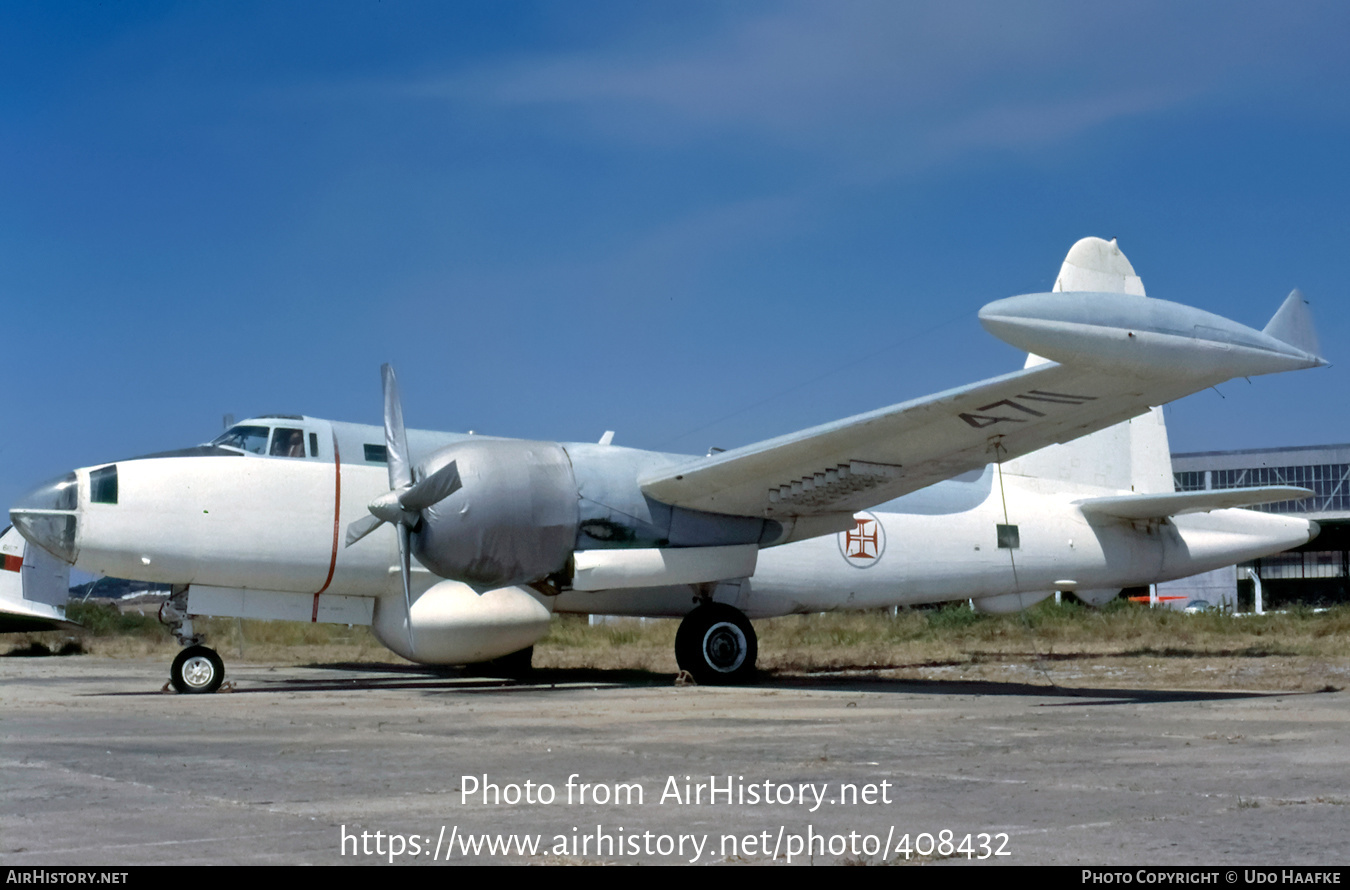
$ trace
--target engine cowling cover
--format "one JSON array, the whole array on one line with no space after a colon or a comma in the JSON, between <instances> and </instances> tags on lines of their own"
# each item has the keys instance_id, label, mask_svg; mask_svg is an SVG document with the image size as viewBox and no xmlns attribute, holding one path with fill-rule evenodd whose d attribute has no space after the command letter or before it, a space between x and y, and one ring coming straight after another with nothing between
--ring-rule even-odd
<instances>
[{"instance_id":1,"label":"engine cowling cover","mask_svg":"<svg viewBox=\"0 0 1350 890\"><path fill-rule=\"evenodd\" d=\"M453 461L457 464L462 487L439 502L422 510L422 522L413 536L413 553L427 569L442 577L490 588L531 583L563 569L575 548L578 522L578 490L567 453L555 443L487 438L457 444L438 452L420 465L421 479Z\"/></svg>"}]
</instances>

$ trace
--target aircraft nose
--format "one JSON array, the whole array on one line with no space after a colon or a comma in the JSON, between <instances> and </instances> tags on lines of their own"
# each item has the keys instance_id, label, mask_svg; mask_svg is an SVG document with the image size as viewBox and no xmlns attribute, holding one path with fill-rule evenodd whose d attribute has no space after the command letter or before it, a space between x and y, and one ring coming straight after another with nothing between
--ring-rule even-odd
<instances>
[{"instance_id":1,"label":"aircraft nose","mask_svg":"<svg viewBox=\"0 0 1350 890\"><path fill-rule=\"evenodd\" d=\"M1311 541L1319 535L1322 527L1315 521L1309 521L1309 529L1308 540Z\"/></svg>"},{"instance_id":2,"label":"aircraft nose","mask_svg":"<svg viewBox=\"0 0 1350 890\"><path fill-rule=\"evenodd\" d=\"M76 559L75 537L76 533L78 500L78 483L76 474L72 472L44 483L27 494L10 511L10 518L17 531L28 541L67 563L74 564Z\"/></svg>"}]
</instances>

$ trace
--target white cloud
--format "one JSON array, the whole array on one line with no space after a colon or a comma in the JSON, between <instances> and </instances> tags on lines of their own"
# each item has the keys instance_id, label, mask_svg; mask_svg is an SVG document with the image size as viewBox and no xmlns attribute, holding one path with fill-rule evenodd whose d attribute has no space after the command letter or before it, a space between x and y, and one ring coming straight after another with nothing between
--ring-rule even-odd
<instances>
[{"instance_id":1,"label":"white cloud","mask_svg":"<svg viewBox=\"0 0 1350 890\"><path fill-rule=\"evenodd\" d=\"M1224 96L1226 92L1288 87L1290 80L1315 79L1319 66L1344 64L1322 13L1345 19L1336 8L1309 4L1291 14L1266 6L1175 4L987 3L914 4L853 2L788 4L725 20L703 36L661 47L615 44L578 52L517 58L473 70L399 84L402 94L519 109L560 110L584 132L645 143L733 137L756 139L880 174L965 149L1021 148L1066 140L1101 125Z\"/></svg>"}]
</instances>

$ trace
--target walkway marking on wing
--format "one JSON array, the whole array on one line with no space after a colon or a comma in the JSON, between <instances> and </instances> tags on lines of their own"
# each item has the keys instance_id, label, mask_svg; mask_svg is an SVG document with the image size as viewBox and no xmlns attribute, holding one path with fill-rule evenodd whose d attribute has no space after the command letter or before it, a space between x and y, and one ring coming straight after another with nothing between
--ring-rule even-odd
<instances>
[{"instance_id":1,"label":"walkway marking on wing","mask_svg":"<svg viewBox=\"0 0 1350 890\"><path fill-rule=\"evenodd\" d=\"M1001 406L1015 410L1031 417L1045 417L1046 413L1027 406L1015 400L1064 405L1081 405L1088 401L1095 401L1097 397L1037 390L1032 390L1026 393L1020 394L1011 399L1003 399L974 409L978 412L990 411ZM1006 416L1002 414L992 415L963 412L957 415L973 428L979 429L1001 422L1009 422L1020 423L1027 422L1027 417Z\"/></svg>"}]
</instances>

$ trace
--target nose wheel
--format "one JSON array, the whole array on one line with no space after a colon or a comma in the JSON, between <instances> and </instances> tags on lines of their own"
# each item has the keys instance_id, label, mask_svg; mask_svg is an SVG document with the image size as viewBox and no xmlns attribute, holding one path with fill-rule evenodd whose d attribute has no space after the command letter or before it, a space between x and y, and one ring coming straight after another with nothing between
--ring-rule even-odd
<instances>
[{"instance_id":1,"label":"nose wheel","mask_svg":"<svg viewBox=\"0 0 1350 890\"><path fill-rule=\"evenodd\" d=\"M224 664L217 652L207 646L195 645L182 650L173 661L170 678L172 684L179 693L188 694L202 694L215 692L222 684L224 677Z\"/></svg>"},{"instance_id":2,"label":"nose wheel","mask_svg":"<svg viewBox=\"0 0 1350 890\"><path fill-rule=\"evenodd\" d=\"M757 654L757 638L752 625L742 612L725 604L710 603L698 606L686 616L677 632L675 644L677 662L682 670L688 671L700 685L734 685L748 682L754 677Z\"/></svg>"}]
</instances>

